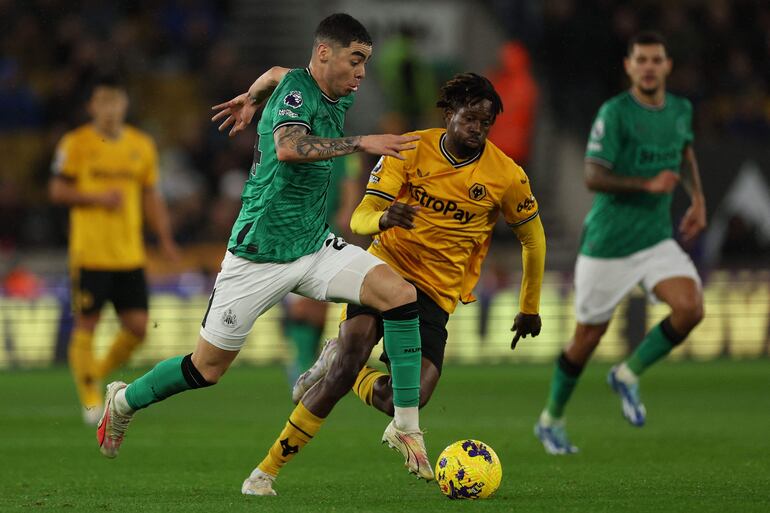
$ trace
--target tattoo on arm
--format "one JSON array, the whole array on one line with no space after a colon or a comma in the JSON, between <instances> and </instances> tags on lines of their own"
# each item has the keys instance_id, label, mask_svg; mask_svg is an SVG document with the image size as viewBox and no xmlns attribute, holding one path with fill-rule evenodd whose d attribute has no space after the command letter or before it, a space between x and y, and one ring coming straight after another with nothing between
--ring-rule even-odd
<instances>
[{"instance_id":1,"label":"tattoo on arm","mask_svg":"<svg viewBox=\"0 0 770 513\"><path fill-rule=\"evenodd\" d=\"M306 127L299 125L290 125L279 130L276 135L276 145L294 151L302 161L308 161L323 160L353 153L359 150L361 137L357 136L338 138L325 138L309 135Z\"/></svg>"}]
</instances>

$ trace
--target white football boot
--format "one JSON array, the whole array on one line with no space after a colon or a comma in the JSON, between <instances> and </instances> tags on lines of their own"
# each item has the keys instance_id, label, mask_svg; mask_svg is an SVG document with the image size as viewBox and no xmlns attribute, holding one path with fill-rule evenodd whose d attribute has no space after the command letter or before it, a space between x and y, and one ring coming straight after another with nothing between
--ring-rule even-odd
<instances>
[{"instance_id":1,"label":"white football boot","mask_svg":"<svg viewBox=\"0 0 770 513\"><path fill-rule=\"evenodd\" d=\"M123 441L128 425L134 414L124 415L117 412L114 402L115 396L119 390L123 389L128 385L120 380L109 384L106 391L104 412L97 426L96 435L100 450L103 455L109 458L115 458Z\"/></svg>"},{"instance_id":2,"label":"white football boot","mask_svg":"<svg viewBox=\"0 0 770 513\"><path fill-rule=\"evenodd\" d=\"M243 495L268 496L274 496L278 494L272 488L275 477L272 476L262 471L257 467L252 472L248 478L243 483L241 491Z\"/></svg>"},{"instance_id":3,"label":"white football boot","mask_svg":"<svg viewBox=\"0 0 770 513\"><path fill-rule=\"evenodd\" d=\"M295 405L298 404L306 392L322 378L328 371L332 362L336 356L337 350L337 337L327 340L315 363L296 380L292 390L292 400Z\"/></svg>"},{"instance_id":4,"label":"white football boot","mask_svg":"<svg viewBox=\"0 0 770 513\"><path fill-rule=\"evenodd\" d=\"M387 445L391 448L400 452L405 458L405 466L410 473L414 474L419 478L429 481L434 480L434 475L430 461L427 455L422 431L407 432L396 429L395 421L391 421L384 431L382 439L382 443Z\"/></svg>"}]
</instances>

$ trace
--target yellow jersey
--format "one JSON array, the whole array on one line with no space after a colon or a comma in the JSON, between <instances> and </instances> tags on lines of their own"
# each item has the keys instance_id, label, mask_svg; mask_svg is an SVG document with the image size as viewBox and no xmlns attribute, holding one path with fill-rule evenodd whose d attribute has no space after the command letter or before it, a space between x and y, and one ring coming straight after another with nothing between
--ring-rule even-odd
<instances>
[{"instance_id":1,"label":"yellow jersey","mask_svg":"<svg viewBox=\"0 0 770 513\"><path fill-rule=\"evenodd\" d=\"M451 155L445 146L446 131L442 129L428 129L407 134L421 136L415 149L403 152L404 161L391 157L382 157L371 173L365 194L420 207L411 230L396 227L377 234L369 250L426 293L446 312L453 313L458 301L466 303L474 300L472 291L478 281L482 262L487 253L493 228L500 213L512 228L538 217L538 206L525 172L490 141L473 157L461 161Z\"/></svg>"},{"instance_id":2,"label":"yellow jersey","mask_svg":"<svg viewBox=\"0 0 770 513\"><path fill-rule=\"evenodd\" d=\"M158 178L158 161L156 148L150 136L133 127L125 126L117 139L108 139L89 124L66 133L58 145L52 168L54 174L72 181L79 191L87 193L100 193L116 190L120 191L122 198L121 206L114 210L93 206L73 206L70 210L69 256L70 266L98 270L126 270L145 266L145 255L143 237L143 190L155 184Z\"/></svg>"}]
</instances>

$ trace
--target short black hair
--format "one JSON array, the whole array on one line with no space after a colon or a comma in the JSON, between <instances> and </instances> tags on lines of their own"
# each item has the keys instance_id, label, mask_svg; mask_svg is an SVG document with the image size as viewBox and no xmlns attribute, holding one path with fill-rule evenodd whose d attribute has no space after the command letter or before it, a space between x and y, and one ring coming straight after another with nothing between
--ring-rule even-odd
<instances>
[{"instance_id":1,"label":"short black hair","mask_svg":"<svg viewBox=\"0 0 770 513\"><path fill-rule=\"evenodd\" d=\"M94 77L90 80L88 90L89 97L92 96L97 88L102 87L127 91L127 86L121 75L115 72L101 72L94 75Z\"/></svg>"},{"instance_id":2,"label":"short black hair","mask_svg":"<svg viewBox=\"0 0 770 513\"><path fill-rule=\"evenodd\" d=\"M348 47L353 41L372 46L372 38L364 26L357 20L348 14L342 13L336 13L330 15L322 20L319 24L315 32L315 39L316 43L324 41L337 43L343 47Z\"/></svg>"},{"instance_id":3,"label":"short black hair","mask_svg":"<svg viewBox=\"0 0 770 513\"><path fill-rule=\"evenodd\" d=\"M502 101L491 82L486 78L475 73L462 73L456 75L449 80L441 87L439 99L436 104L437 107L456 111L463 107L474 105L485 99L489 100L492 104L492 113L494 118L503 111L503 106Z\"/></svg>"},{"instance_id":4,"label":"short black hair","mask_svg":"<svg viewBox=\"0 0 770 513\"><path fill-rule=\"evenodd\" d=\"M666 38L660 33L653 31L643 31L635 35L628 41L627 54L629 56L633 53L634 45L662 45L667 55L669 54L668 44Z\"/></svg>"}]
</instances>

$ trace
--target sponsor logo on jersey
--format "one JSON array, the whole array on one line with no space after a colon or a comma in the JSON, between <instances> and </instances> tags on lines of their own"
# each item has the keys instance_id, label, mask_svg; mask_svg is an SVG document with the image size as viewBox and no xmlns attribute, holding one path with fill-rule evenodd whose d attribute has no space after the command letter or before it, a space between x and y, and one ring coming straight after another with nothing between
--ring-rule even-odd
<instances>
[{"instance_id":1,"label":"sponsor logo on jersey","mask_svg":"<svg viewBox=\"0 0 770 513\"><path fill-rule=\"evenodd\" d=\"M641 168L651 168L678 167L681 161L681 147L677 145L664 146L652 145L641 145L637 148L636 155L636 165Z\"/></svg>"},{"instance_id":2,"label":"sponsor logo on jersey","mask_svg":"<svg viewBox=\"0 0 770 513\"><path fill-rule=\"evenodd\" d=\"M479 201L485 198L487 193L486 188L483 184L475 183L469 189L469 198L475 201Z\"/></svg>"},{"instance_id":3,"label":"sponsor logo on jersey","mask_svg":"<svg viewBox=\"0 0 770 513\"><path fill-rule=\"evenodd\" d=\"M450 200L445 200L431 196L423 186L416 186L409 182L408 187L409 195L423 207L432 209L436 212L440 212L443 216L449 216L465 225L477 215L459 207L457 202Z\"/></svg>"},{"instance_id":4,"label":"sponsor logo on jersey","mask_svg":"<svg viewBox=\"0 0 770 513\"><path fill-rule=\"evenodd\" d=\"M292 108L298 108L302 106L303 102L302 95L300 91L293 90L283 98L283 103Z\"/></svg>"},{"instance_id":5,"label":"sponsor logo on jersey","mask_svg":"<svg viewBox=\"0 0 770 513\"><path fill-rule=\"evenodd\" d=\"M281 109L277 112L279 116L287 116L292 118L296 118L299 117L298 114L293 111L289 109Z\"/></svg>"},{"instance_id":6,"label":"sponsor logo on jersey","mask_svg":"<svg viewBox=\"0 0 770 513\"><path fill-rule=\"evenodd\" d=\"M530 195L529 197L525 199L517 205L517 212L530 211L534 208L535 204L535 199L534 195Z\"/></svg>"}]
</instances>

